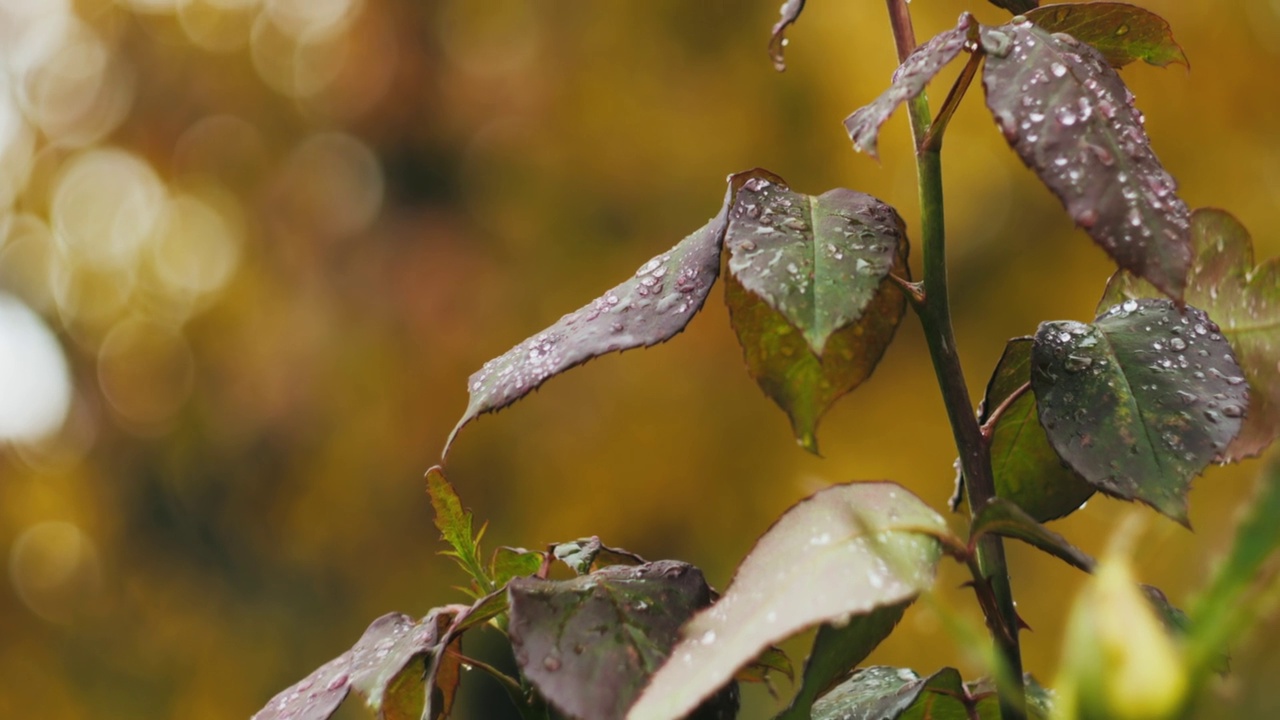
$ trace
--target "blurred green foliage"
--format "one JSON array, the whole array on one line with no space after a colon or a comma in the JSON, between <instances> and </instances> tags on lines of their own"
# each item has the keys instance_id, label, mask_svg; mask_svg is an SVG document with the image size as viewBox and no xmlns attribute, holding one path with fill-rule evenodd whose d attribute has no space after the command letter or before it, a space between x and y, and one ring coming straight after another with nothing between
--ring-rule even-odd
<instances>
[{"instance_id":1,"label":"blurred green foliage","mask_svg":"<svg viewBox=\"0 0 1280 720\"><path fill-rule=\"evenodd\" d=\"M353 642L373 617L458 601L465 578L442 556L421 477L466 403L465 378L485 361L592 297L703 222L718 204L726 173L764 165L805 193L847 185L896 205L914 234L915 186L904 121L885 126L881 166L851 151L839 121L879 93L896 63L881 2L815 2L789 31L788 72L774 73L765 48L778 0L620 3L435 0L0 0L7 98L0 106L1 290L40 314L65 351L73 393L67 422L50 438L0 447L0 717L240 718ZM784 419L747 377L722 304L717 301L674 344L595 362L507 412L481 420L453 449L449 476L496 544L532 546L594 534L649 557L693 561L722 589L738 559L786 506L835 480L892 478L941 508L953 483L951 438L917 324L908 319L874 377L826 415L821 460L797 449ZM1259 258L1280 254L1280 104L1266 89L1280 58L1280 7L1266 0L1221 4L1150 0L1142 4L1168 18L1194 69L1126 69L1155 148L1192 206L1226 206L1253 232ZM1042 319L1089 319L1111 266L1008 149L972 97L950 126L946 155L954 302L960 350L976 398L1009 337L1031 333ZM1158 518L1134 557L1135 573L1183 605L1230 541L1232 520L1257 464L1210 470L1192 493L1192 533ZM1029 671L1051 678L1078 572L1015 546L1010 553ZM1268 680L1280 671L1276 620L1234 653L1223 713L1263 718L1280 710ZM918 606L870 661L928 671L951 663L977 677L973 659L947 643L936 611ZM1054 527L1096 554L1127 507L1098 499ZM965 8L991 23L1006 17L985 2L938 0L912 5L921 38L951 26ZM471 717L499 717L483 679L462 700ZM942 596L977 621L977 609L944 571ZM743 706L771 704L752 689Z\"/></svg>"}]
</instances>

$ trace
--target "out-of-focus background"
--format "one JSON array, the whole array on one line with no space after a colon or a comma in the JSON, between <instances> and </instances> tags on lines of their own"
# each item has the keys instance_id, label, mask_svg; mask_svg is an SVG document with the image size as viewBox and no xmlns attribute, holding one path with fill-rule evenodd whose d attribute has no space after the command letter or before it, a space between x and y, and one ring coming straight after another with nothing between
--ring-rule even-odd
<instances>
[{"instance_id":1,"label":"out-of-focus background","mask_svg":"<svg viewBox=\"0 0 1280 720\"><path fill-rule=\"evenodd\" d=\"M883 2L813 2L792 32L786 74L773 71L764 48L779 0L651 0L641 3L486 0L0 0L0 596L0 717L236 719L351 644L375 616L458 601L462 575L442 557L421 478L466 404L465 378L484 362L614 284L717 212L726 173L764 165L807 193L848 185L896 204L915 233L914 174L902 117L885 129L882 164L852 152L839 121L880 92L895 64ZM591 362L503 413L478 420L455 444L449 475L495 544L535 546L592 534L649 557L694 561L722 589L754 539L792 502L833 481L895 478L940 508L951 491L953 450L919 328L909 316L873 378L829 413L820 431L824 460L797 449L784 417L747 378L718 291L687 332L666 346ZM1194 68L1126 69L1156 148L1192 206L1224 206L1253 229L1260 257L1280 253L1280 103L1272 90L1280 61L1280 2L1144 2L1170 20ZM949 132L945 157L955 314L970 387L978 395L1007 338L1033 332L1041 319L1088 319L1111 267L1004 145L975 89ZM1256 463L1206 472L1191 497L1194 535L1152 514L1137 557L1142 577L1185 604L1229 542L1231 521L1259 467ZM1064 616L1081 578L1068 568L1017 546L1010 551L1030 670L1051 681ZM1234 654L1235 677L1220 688L1234 717L1280 713L1275 621ZM929 608L915 608L872 662L979 670ZM1100 498L1054 528L1097 553L1128 506ZM921 39L951 26L964 8L997 23L1008 15L978 0L921 0L912 5ZM469 717L502 717L495 684L467 676ZM942 572L943 601L977 622L959 572ZM764 716L772 701L750 689L751 718ZM468 649L502 662L483 638Z\"/></svg>"}]
</instances>

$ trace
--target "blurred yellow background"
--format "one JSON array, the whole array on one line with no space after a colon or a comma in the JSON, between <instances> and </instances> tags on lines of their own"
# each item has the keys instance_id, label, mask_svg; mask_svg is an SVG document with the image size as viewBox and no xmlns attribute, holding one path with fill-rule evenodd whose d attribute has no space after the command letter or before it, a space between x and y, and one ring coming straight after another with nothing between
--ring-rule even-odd
<instances>
[{"instance_id":1,"label":"blurred yellow background","mask_svg":"<svg viewBox=\"0 0 1280 720\"><path fill-rule=\"evenodd\" d=\"M237 719L350 645L374 617L461 600L462 575L441 556L421 478L466 403L466 377L483 363L616 283L717 212L726 173L763 165L806 193L847 185L895 204L916 233L916 199L905 119L892 120L881 141L882 164L852 152L840 120L883 90L895 63L883 2L815 0L790 32L789 71L774 73L765 50L779 0L649 0L645 3L487 0L0 0L0 385L0 717ZM871 381L836 406L819 430L825 460L797 449L785 418L747 378L718 290L687 332L663 347L595 361L461 435L450 460L450 478L496 543L534 547L593 534L650 558L685 558L723 589L737 561L783 509L828 482L894 478L940 509L951 491L954 451L920 331L910 315ZM1141 3L1169 19L1193 66L1125 70L1158 152L1191 205L1229 208L1253 231L1259 257L1280 254L1280 102L1273 91L1280 66L1280 1ZM1033 332L1041 319L1089 319L1111 266L1004 144L975 88L947 135L946 166L953 302L962 357L976 398L1008 337ZM1260 466L1210 469L1192 493L1193 534L1153 515L1136 560L1139 575L1185 605L1229 543L1232 519ZM1029 670L1051 681L1066 611L1082 578L1073 570L1018 546L1010 550ZM1206 717L1280 714L1275 620L1234 653L1235 676L1218 690L1232 708ZM977 662L943 632L936 611L917 607L871 660L929 671L950 663L979 673ZM1128 505L1099 498L1055 528L1096 553ZM992 24L1008 15L978 0L920 0L912 5L920 40L951 26L965 8ZM501 717L496 684L468 675L467 717ZM948 567L939 578L944 602L978 621L961 573ZM772 701L752 687L746 717L766 717ZM493 640L480 637L467 650L500 662Z\"/></svg>"}]
</instances>

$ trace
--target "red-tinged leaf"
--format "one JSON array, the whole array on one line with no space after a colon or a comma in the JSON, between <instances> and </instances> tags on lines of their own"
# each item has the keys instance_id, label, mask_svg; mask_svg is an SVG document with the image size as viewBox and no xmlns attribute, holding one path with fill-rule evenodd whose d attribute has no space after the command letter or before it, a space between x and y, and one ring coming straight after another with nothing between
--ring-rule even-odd
<instances>
[{"instance_id":1,"label":"red-tinged leaf","mask_svg":"<svg viewBox=\"0 0 1280 720\"><path fill-rule=\"evenodd\" d=\"M671 652L671 659L656 673L627 717L631 720L663 720L683 716L726 683L765 648L817 624L846 622L884 607L904 603L931 586L942 549L941 537L954 544L944 520L914 495L892 482L869 482L833 486L791 507L761 539L739 568L729 588L713 606L695 616L682 630L682 640Z\"/></svg>"},{"instance_id":2,"label":"red-tinged leaf","mask_svg":"<svg viewBox=\"0 0 1280 720\"><path fill-rule=\"evenodd\" d=\"M892 339L906 307L906 297L889 275L908 278L907 247L903 222L892 208L863 193L838 188L816 197L799 194L759 177L744 184L736 198L726 233L727 264L726 299L749 371L760 386L788 415L798 441L807 449L816 453L816 424L835 400L868 378Z\"/></svg>"},{"instance_id":3,"label":"red-tinged leaf","mask_svg":"<svg viewBox=\"0 0 1280 720\"><path fill-rule=\"evenodd\" d=\"M978 25L973 16L967 12L961 15L956 28L941 33L919 47L895 70L889 88L870 104L854 112L843 122L856 150L877 158L878 131L900 105L923 92L928 83L969 44L976 42Z\"/></svg>"},{"instance_id":4,"label":"red-tinged leaf","mask_svg":"<svg viewBox=\"0 0 1280 720\"><path fill-rule=\"evenodd\" d=\"M454 558L473 580L477 596L490 592L496 588L482 561L478 535L473 534L473 515L464 509L459 497L439 466L435 466L428 471L426 476L429 497L435 513L435 524L442 537L452 549L443 553Z\"/></svg>"},{"instance_id":5,"label":"red-tinged leaf","mask_svg":"<svg viewBox=\"0 0 1280 720\"><path fill-rule=\"evenodd\" d=\"M1089 325L1068 321L1043 323L1034 339L1031 380L1041 422L1056 453L1090 484L1115 497L1143 502L1185 525L1188 493L1191 482L1237 436L1248 402L1246 385L1231 349L1204 312L1189 306L1180 312L1169 300L1162 300L1127 300Z\"/></svg>"},{"instance_id":6,"label":"red-tinged leaf","mask_svg":"<svg viewBox=\"0 0 1280 720\"><path fill-rule=\"evenodd\" d=\"M796 22L805 5L805 0L785 0L780 9L780 20L773 26L769 46L769 50L772 61L776 70L781 72L786 70L785 56L785 48L788 42L784 35L788 27Z\"/></svg>"},{"instance_id":7,"label":"red-tinged leaf","mask_svg":"<svg viewBox=\"0 0 1280 720\"><path fill-rule=\"evenodd\" d=\"M1223 462L1234 462L1259 455L1280 436L1280 257L1269 259L1255 266L1253 244L1247 230L1229 213L1216 209L1197 209L1192 216L1192 261L1186 295L1187 302L1206 311L1231 345L1249 386L1249 406L1240 433L1221 455ZM1099 312L1128 300L1155 296L1155 288L1126 272L1119 272L1111 278L1099 307Z\"/></svg>"},{"instance_id":8,"label":"red-tinged leaf","mask_svg":"<svg viewBox=\"0 0 1280 720\"><path fill-rule=\"evenodd\" d=\"M983 73L988 105L1010 145L1063 204L1073 219L1122 267L1143 278L1181 303L1191 256L1189 241L1190 212L1176 193L1176 184L1151 150L1141 116L1121 78L1097 50L1066 35L1052 34L1024 20L1005 26L983 29L984 46L1001 46L1002 52L989 53Z\"/></svg>"},{"instance_id":9,"label":"red-tinged leaf","mask_svg":"<svg viewBox=\"0 0 1280 720\"><path fill-rule=\"evenodd\" d=\"M1128 3L1112 2L1049 4L1025 13L1026 17L1041 28L1053 33L1065 33L1096 48L1112 66L1118 68L1137 60L1161 67L1177 62L1189 67L1189 63L1183 50L1174 39L1168 22L1151 11Z\"/></svg>"},{"instance_id":10,"label":"red-tinged leaf","mask_svg":"<svg viewBox=\"0 0 1280 720\"><path fill-rule=\"evenodd\" d=\"M563 316L558 322L486 364L469 378L470 404L447 440L443 453L447 454L459 431L481 414L497 411L527 395L550 378L601 355L661 343L682 331L701 308L719 273L720 256L729 209L738 188L752 178L777 179L773 174L758 169L732 175L719 215L668 251L648 261L631 277L581 309Z\"/></svg>"}]
</instances>

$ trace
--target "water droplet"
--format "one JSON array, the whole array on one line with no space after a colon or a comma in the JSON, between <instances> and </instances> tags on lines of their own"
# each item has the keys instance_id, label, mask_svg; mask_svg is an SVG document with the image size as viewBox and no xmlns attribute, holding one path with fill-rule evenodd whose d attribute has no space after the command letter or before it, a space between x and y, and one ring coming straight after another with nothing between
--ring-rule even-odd
<instances>
[{"instance_id":1,"label":"water droplet","mask_svg":"<svg viewBox=\"0 0 1280 720\"><path fill-rule=\"evenodd\" d=\"M1129 299L1124 302L1121 307L1125 312L1135 312L1138 308L1138 303L1133 299Z\"/></svg>"},{"instance_id":2,"label":"water droplet","mask_svg":"<svg viewBox=\"0 0 1280 720\"><path fill-rule=\"evenodd\" d=\"M1053 62L1050 67L1052 73L1055 77L1062 78L1067 72L1067 68L1059 62Z\"/></svg>"},{"instance_id":3,"label":"water droplet","mask_svg":"<svg viewBox=\"0 0 1280 720\"><path fill-rule=\"evenodd\" d=\"M558 671L561 666L561 661L557 657L548 655L550 656L545 657L543 661L543 665L546 670L552 672Z\"/></svg>"},{"instance_id":4,"label":"water droplet","mask_svg":"<svg viewBox=\"0 0 1280 720\"><path fill-rule=\"evenodd\" d=\"M1115 30L1115 35L1122 36L1128 33L1130 29L1127 24L1122 24Z\"/></svg>"},{"instance_id":5,"label":"water droplet","mask_svg":"<svg viewBox=\"0 0 1280 720\"><path fill-rule=\"evenodd\" d=\"M1243 411L1239 406L1231 404L1222 406L1221 410L1223 415L1230 418L1238 418L1243 416Z\"/></svg>"},{"instance_id":6,"label":"water droplet","mask_svg":"<svg viewBox=\"0 0 1280 720\"><path fill-rule=\"evenodd\" d=\"M1170 348L1178 352L1185 350L1187 346L1186 342L1180 338L1174 337L1169 342Z\"/></svg>"},{"instance_id":7,"label":"water droplet","mask_svg":"<svg viewBox=\"0 0 1280 720\"><path fill-rule=\"evenodd\" d=\"M717 637L715 630L708 630L701 636L700 641L702 645L710 645L714 643Z\"/></svg>"}]
</instances>

